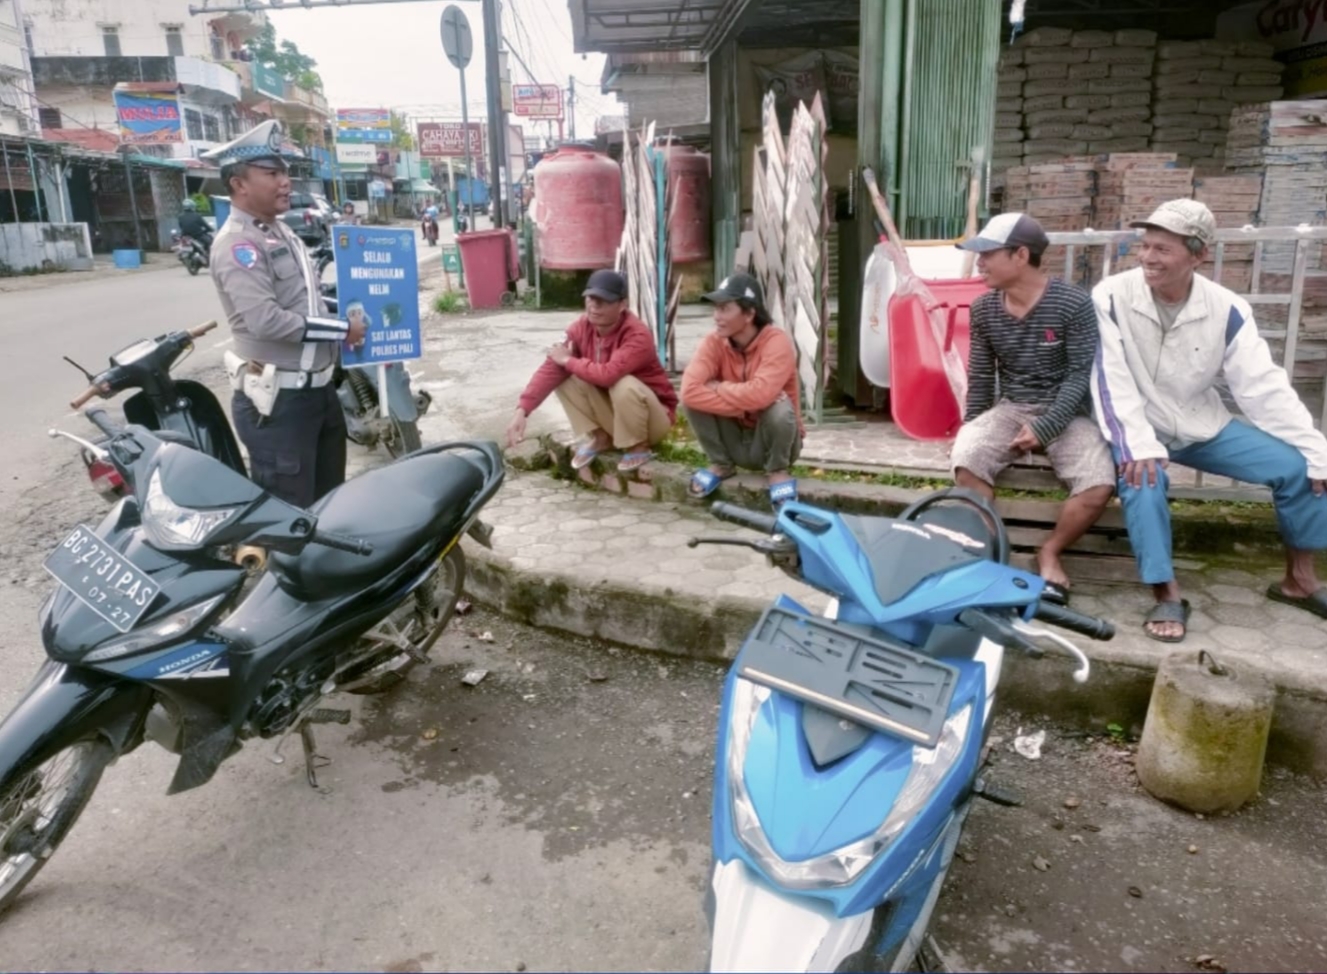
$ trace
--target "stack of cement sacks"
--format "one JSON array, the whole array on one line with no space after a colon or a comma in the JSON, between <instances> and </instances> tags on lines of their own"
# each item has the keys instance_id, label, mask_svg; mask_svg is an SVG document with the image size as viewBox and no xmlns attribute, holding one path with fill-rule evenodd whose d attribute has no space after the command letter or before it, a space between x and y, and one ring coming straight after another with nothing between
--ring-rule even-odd
<instances>
[{"instance_id":1,"label":"stack of cement sacks","mask_svg":"<svg viewBox=\"0 0 1327 974\"><path fill-rule=\"evenodd\" d=\"M1239 105L1280 98L1283 65L1271 57L1272 47L1260 42L1203 41L1165 41L1158 44L1153 87L1151 148L1177 154L1182 164L1195 166L1200 172L1220 172L1223 166L1231 111Z\"/></svg>"},{"instance_id":2,"label":"stack of cement sacks","mask_svg":"<svg viewBox=\"0 0 1327 974\"><path fill-rule=\"evenodd\" d=\"M1020 36L1006 53L1000 77L1000 102L997 106L996 145L1002 145L1001 131L1012 144L1013 83L1021 76L1022 162L1028 165L1077 155L1146 150L1150 132L1151 71L1155 54L1156 34L1146 30L1082 31L1044 27ZM996 156L1010 157L997 147Z\"/></svg>"}]
</instances>

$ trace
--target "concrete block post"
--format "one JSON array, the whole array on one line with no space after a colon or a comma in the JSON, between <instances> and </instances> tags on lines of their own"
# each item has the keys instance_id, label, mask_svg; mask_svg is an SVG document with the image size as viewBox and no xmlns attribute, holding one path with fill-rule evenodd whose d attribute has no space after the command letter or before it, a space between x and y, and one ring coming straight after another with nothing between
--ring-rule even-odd
<instances>
[{"instance_id":1,"label":"concrete block post","mask_svg":"<svg viewBox=\"0 0 1327 974\"><path fill-rule=\"evenodd\" d=\"M1158 670L1135 766L1140 781L1151 795L1194 812L1207 813L1236 810L1258 794L1275 702L1275 687L1264 674L1248 669L1235 670L1221 666L1208 652L1176 652L1163 660Z\"/></svg>"}]
</instances>

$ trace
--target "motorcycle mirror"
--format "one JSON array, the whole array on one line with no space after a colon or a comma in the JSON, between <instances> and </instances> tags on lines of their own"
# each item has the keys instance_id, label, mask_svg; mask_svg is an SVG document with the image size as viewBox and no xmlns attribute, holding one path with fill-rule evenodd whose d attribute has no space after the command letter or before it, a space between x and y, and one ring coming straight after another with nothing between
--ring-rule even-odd
<instances>
[{"instance_id":1,"label":"motorcycle mirror","mask_svg":"<svg viewBox=\"0 0 1327 974\"><path fill-rule=\"evenodd\" d=\"M62 356L63 359L77 369L87 380L90 386L94 383L95 375L67 356Z\"/></svg>"}]
</instances>

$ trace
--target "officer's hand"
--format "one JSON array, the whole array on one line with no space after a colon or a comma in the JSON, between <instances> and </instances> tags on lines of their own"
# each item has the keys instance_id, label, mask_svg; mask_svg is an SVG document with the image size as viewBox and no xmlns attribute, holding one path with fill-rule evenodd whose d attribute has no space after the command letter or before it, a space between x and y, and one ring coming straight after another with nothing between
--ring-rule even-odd
<instances>
[{"instance_id":1,"label":"officer's hand","mask_svg":"<svg viewBox=\"0 0 1327 974\"><path fill-rule=\"evenodd\" d=\"M346 339L347 344L353 347L357 347L363 344L365 340L367 328L366 323L361 319L359 322L350 324Z\"/></svg>"},{"instance_id":2,"label":"officer's hand","mask_svg":"<svg viewBox=\"0 0 1327 974\"><path fill-rule=\"evenodd\" d=\"M523 410L518 408L512 420L505 431L508 448L516 447L524 439L526 431L527 417Z\"/></svg>"}]
</instances>

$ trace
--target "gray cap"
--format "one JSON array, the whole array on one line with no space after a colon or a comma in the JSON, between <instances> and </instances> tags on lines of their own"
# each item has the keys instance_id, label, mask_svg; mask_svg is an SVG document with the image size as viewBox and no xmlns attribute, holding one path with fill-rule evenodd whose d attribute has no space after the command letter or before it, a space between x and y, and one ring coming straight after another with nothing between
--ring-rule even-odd
<instances>
[{"instance_id":1,"label":"gray cap","mask_svg":"<svg viewBox=\"0 0 1327 974\"><path fill-rule=\"evenodd\" d=\"M970 239L956 244L959 249L981 253L1026 246L1031 254L1042 254L1049 245L1049 240L1040 222L1024 213L1010 212L993 217L977 235Z\"/></svg>"},{"instance_id":2,"label":"gray cap","mask_svg":"<svg viewBox=\"0 0 1327 974\"><path fill-rule=\"evenodd\" d=\"M1158 229L1168 231L1182 237L1198 239L1204 246L1210 246L1215 242L1217 227L1215 218L1209 208L1204 204L1195 200L1184 198L1169 201L1160 205L1146 220L1131 222L1131 228Z\"/></svg>"}]
</instances>

